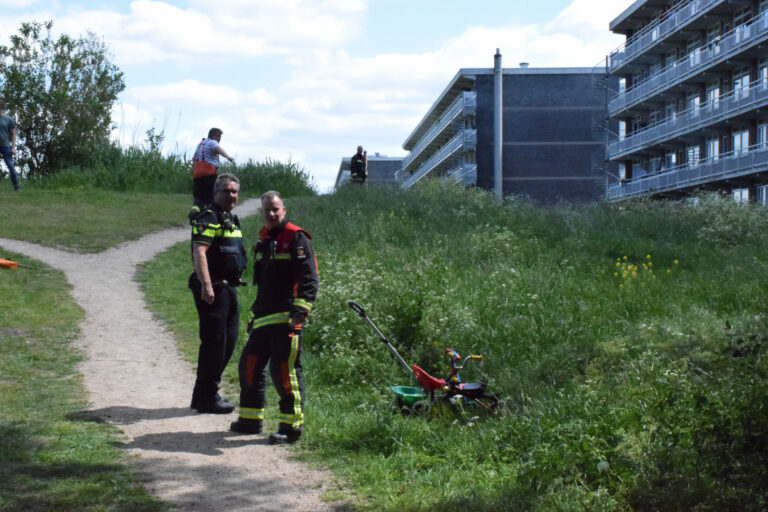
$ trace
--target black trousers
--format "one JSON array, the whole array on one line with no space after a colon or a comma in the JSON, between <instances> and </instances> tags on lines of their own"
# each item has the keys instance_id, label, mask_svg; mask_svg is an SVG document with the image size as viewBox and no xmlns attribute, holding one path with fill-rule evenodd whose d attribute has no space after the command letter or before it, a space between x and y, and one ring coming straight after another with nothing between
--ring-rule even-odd
<instances>
[{"instance_id":1,"label":"black trousers","mask_svg":"<svg viewBox=\"0 0 768 512\"><path fill-rule=\"evenodd\" d=\"M193 179L193 192L194 204L200 208L213 202L214 198L214 185L218 175L210 175Z\"/></svg>"},{"instance_id":2,"label":"black trousers","mask_svg":"<svg viewBox=\"0 0 768 512\"><path fill-rule=\"evenodd\" d=\"M278 431L283 433L300 432L303 428L304 393L303 372L301 360L302 334L300 330L294 331L285 322L256 328L251 333L248 341L242 352L239 364L239 373L241 390L239 414L241 418L252 420L262 420L264 416L267 366L273 383L279 396L279 406L280 414Z\"/></svg>"},{"instance_id":3,"label":"black trousers","mask_svg":"<svg viewBox=\"0 0 768 512\"><path fill-rule=\"evenodd\" d=\"M199 318L199 330L200 344L198 358L197 375L192 397L204 402L213 399L218 391L222 374L232 355L237 342L239 327L239 307L235 288L230 286L214 286L215 295L213 304L206 304L200 297L202 285L194 273L188 283L193 295Z\"/></svg>"}]
</instances>

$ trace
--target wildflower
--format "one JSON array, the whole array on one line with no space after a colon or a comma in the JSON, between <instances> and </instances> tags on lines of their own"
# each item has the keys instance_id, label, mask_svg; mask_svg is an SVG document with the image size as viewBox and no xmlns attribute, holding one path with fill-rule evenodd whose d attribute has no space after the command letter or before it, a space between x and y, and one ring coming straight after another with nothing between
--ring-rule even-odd
<instances>
[{"instance_id":1,"label":"wildflower","mask_svg":"<svg viewBox=\"0 0 768 512\"><path fill-rule=\"evenodd\" d=\"M679 263L678 259L675 259L673 263L676 265Z\"/></svg>"}]
</instances>

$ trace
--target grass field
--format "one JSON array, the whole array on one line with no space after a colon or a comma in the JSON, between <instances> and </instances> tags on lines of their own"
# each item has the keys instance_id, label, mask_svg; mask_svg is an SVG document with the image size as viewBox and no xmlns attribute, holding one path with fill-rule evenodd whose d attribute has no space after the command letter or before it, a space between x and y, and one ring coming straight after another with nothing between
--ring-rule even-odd
<instances>
[{"instance_id":1,"label":"grass field","mask_svg":"<svg viewBox=\"0 0 768 512\"><path fill-rule=\"evenodd\" d=\"M305 361L308 401L304 457L328 465L350 485L360 510L763 510L768 507L768 438L768 391L766 302L768 238L766 209L703 196L695 203L639 202L544 209L514 199L496 205L487 193L440 187L431 183L409 192L375 188L343 190L336 195L288 199L289 217L312 233L321 271L321 293L306 332ZM389 387L409 380L368 327L346 307L349 298L360 302L407 360L443 377L442 347L486 356L477 369L463 375L468 381L483 376L504 401L501 413L489 417L471 409L442 420L403 416L395 409ZM196 339L193 305L184 284L190 270L187 244L179 244L148 265L141 277L154 311L172 327L185 354L193 358ZM27 211L30 223L41 222L62 204L53 196ZM227 373L229 394L237 391L235 357ZM246 238L252 241L260 223L254 218L244 222ZM134 196L115 194L110 202L128 209ZM240 292L245 311L255 291L249 287ZM0 215L14 212L1 191ZM32 415L30 402L18 409L17 418ZM274 416L276 405L272 399L267 415ZM93 221L99 216L84 212L83 219ZM44 419L46 429L57 420Z\"/></svg>"}]
</instances>

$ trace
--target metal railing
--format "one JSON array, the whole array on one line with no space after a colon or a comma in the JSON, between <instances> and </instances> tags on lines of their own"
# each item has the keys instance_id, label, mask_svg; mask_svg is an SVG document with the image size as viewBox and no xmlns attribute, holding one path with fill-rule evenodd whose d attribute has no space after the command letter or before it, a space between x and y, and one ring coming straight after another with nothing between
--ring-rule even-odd
<instances>
[{"instance_id":1,"label":"metal railing","mask_svg":"<svg viewBox=\"0 0 768 512\"><path fill-rule=\"evenodd\" d=\"M437 168L459 152L476 147L476 130L463 130L454 137L409 176L402 169L399 174L399 178L403 180L401 184L402 188L408 189L419 180Z\"/></svg>"},{"instance_id":2,"label":"metal railing","mask_svg":"<svg viewBox=\"0 0 768 512\"><path fill-rule=\"evenodd\" d=\"M609 54L608 59L609 72L613 73L632 59L644 52L653 45L659 43L669 35L674 33L687 24L691 22L711 8L729 0L691 0L663 14L663 18L658 18L646 26Z\"/></svg>"},{"instance_id":3,"label":"metal railing","mask_svg":"<svg viewBox=\"0 0 768 512\"><path fill-rule=\"evenodd\" d=\"M694 187L716 181L732 179L751 174L768 170L768 146L763 145L751 147L747 150L722 154L718 156L701 160L695 165L684 164L658 172L624 182L611 185L607 188L606 194L607 200L614 201L644 195L668 192Z\"/></svg>"},{"instance_id":4,"label":"metal railing","mask_svg":"<svg viewBox=\"0 0 768 512\"><path fill-rule=\"evenodd\" d=\"M474 113L476 109L476 92L471 91L460 94L454 102L448 108L444 114L420 140L403 160L402 169L406 171L409 167L419 165L426 157L423 152L430 147L437 136L455 122L461 122L461 117Z\"/></svg>"},{"instance_id":5,"label":"metal railing","mask_svg":"<svg viewBox=\"0 0 768 512\"><path fill-rule=\"evenodd\" d=\"M753 82L742 89L738 89L717 98L704 103L687 109L677 114L672 118L642 129L622 139L610 142L608 146L608 159L617 159L636 151L706 127L760 107L768 105L768 77Z\"/></svg>"},{"instance_id":6,"label":"metal railing","mask_svg":"<svg viewBox=\"0 0 768 512\"><path fill-rule=\"evenodd\" d=\"M461 184L466 187L467 186L476 185L477 177L477 168L476 164L462 164L457 167L449 170L442 179L443 182L451 184Z\"/></svg>"},{"instance_id":7,"label":"metal railing","mask_svg":"<svg viewBox=\"0 0 768 512\"><path fill-rule=\"evenodd\" d=\"M748 48L768 39L768 13L762 13L748 22L733 29L726 34L719 40L713 41L695 50L685 57L668 66L658 73L650 76L645 80L622 92L609 101L608 105L609 115L614 118L618 113L683 81L702 72L706 68L733 57Z\"/></svg>"}]
</instances>

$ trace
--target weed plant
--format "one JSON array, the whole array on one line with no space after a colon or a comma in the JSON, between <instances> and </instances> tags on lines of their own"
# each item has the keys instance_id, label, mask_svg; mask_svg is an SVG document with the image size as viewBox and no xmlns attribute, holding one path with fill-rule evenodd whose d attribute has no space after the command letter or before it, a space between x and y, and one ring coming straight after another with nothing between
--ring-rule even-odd
<instances>
[{"instance_id":1,"label":"weed plant","mask_svg":"<svg viewBox=\"0 0 768 512\"><path fill-rule=\"evenodd\" d=\"M767 210L703 195L695 202L635 202L542 208L513 197L498 205L487 192L446 187L429 182L411 191L374 187L344 189L332 195L289 201L289 217L312 233L320 268L321 292L305 333L305 373L307 384L307 430L303 440L310 457L330 466L352 485L360 509L381 510L765 510L768 506L768 391L766 299ZM389 385L413 383L366 324L346 306L351 298L360 303L406 359L443 378L448 371L441 351L449 346L463 355L482 354L486 359L463 374L464 381L487 377L489 389L502 397L501 412L488 416L470 408L444 419L403 416L396 410ZM190 269L188 250L179 246L160 256L141 277L156 306L193 354L196 343L191 299L183 285ZM254 217L245 222L246 238L253 240L260 223ZM189 310L182 319L172 306L183 301ZM249 307L253 289L241 293L243 309ZM167 291L170 271L173 277L180 287ZM277 405L271 400L267 415L275 415ZM226 373L236 387L236 371Z\"/></svg>"},{"instance_id":2,"label":"weed plant","mask_svg":"<svg viewBox=\"0 0 768 512\"><path fill-rule=\"evenodd\" d=\"M63 275L19 255L5 254L24 266L16 270L2 270L0 277L0 343L3 353L0 363L0 511L154 511L169 510L168 506L147 495L128 467L125 453L118 448L119 438L116 429L83 412L87 409L87 397L76 367L82 356L70 347L84 314L68 296L69 288Z\"/></svg>"}]
</instances>

